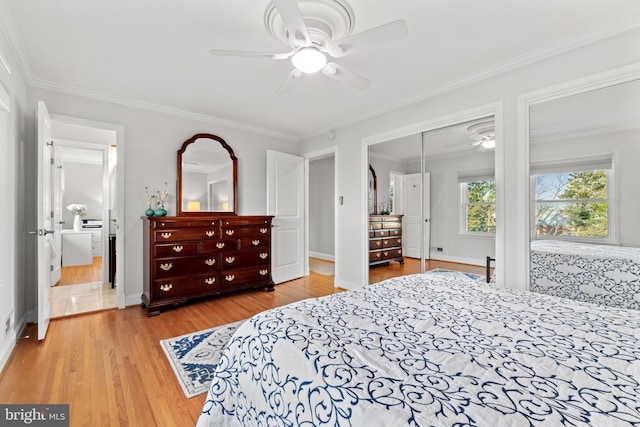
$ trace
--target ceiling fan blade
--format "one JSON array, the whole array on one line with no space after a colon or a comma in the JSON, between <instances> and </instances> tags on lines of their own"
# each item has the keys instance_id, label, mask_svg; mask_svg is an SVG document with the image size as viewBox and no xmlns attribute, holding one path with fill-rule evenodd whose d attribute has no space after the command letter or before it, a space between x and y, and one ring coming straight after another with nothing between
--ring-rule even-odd
<instances>
[{"instance_id":1,"label":"ceiling fan blade","mask_svg":"<svg viewBox=\"0 0 640 427\"><path fill-rule=\"evenodd\" d=\"M354 72L347 69L335 63L327 63L322 70L323 74L331 78L349 85L359 90L363 90L367 88L371 85L371 81Z\"/></svg>"},{"instance_id":2,"label":"ceiling fan blade","mask_svg":"<svg viewBox=\"0 0 640 427\"><path fill-rule=\"evenodd\" d=\"M334 57L340 57L383 44L389 43L404 38L408 35L408 31L407 26L404 20L397 20L353 35L340 40L329 42L327 48L327 52Z\"/></svg>"},{"instance_id":3,"label":"ceiling fan blade","mask_svg":"<svg viewBox=\"0 0 640 427\"><path fill-rule=\"evenodd\" d=\"M274 0L274 4L285 26L292 38L296 47L305 47L311 45L311 41L305 24L297 0Z\"/></svg>"},{"instance_id":4,"label":"ceiling fan blade","mask_svg":"<svg viewBox=\"0 0 640 427\"><path fill-rule=\"evenodd\" d=\"M288 59L296 53L296 49L290 52L284 53L273 53L250 51L221 50L217 50L213 49L215 50L210 50L210 53L216 56L246 57L267 57L278 60L281 59Z\"/></svg>"},{"instance_id":5,"label":"ceiling fan blade","mask_svg":"<svg viewBox=\"0 0 640 427\"><path fill-rule=\"evenodd\" d=\"M302 76L302 72L296 69L293 69L286 78L280 85L276 90L276 94L285 94L289 92L294 85L297 80Z\"/></svg>"},{"instance_id":6,"label":"ceiling fan blade","mask_svg":"<svg viewBox=\"0 0 640 427\"><path fill-rule=\"evenodd\" d=\"M446 144L442 146L442 149L447 150L464 150L472 148L477 144L473 143L463 142L465 143L456 143Z\"/></svg>"}]
</instances>

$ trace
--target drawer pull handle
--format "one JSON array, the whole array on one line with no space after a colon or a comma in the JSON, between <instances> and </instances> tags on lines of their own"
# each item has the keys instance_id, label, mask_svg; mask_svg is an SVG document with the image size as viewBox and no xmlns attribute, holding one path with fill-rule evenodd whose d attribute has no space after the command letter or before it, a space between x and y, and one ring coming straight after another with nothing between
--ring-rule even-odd
<instances>
[{"instance_id":1,"label":"drawer pull handle","mask_svg":"<svg viewBox=\"0 0 640 427\"><path fill-rule=\"evenodd\" d=\"M226 233L228 236L232 236L235 232L236 231L232 229L230 230L226 230Z\"/></svg>"},{"instance_id":2,"label":"drawer pull handle","mask_svg":"<svg viewBox=\"0 0 640 427\"><path fill-rule=\"evenodd\" d=\"M235 261L235 257L228 257L224 259L226 260L225 261L230 264L234 262Z\"/></svg>"},{"instance_id":3,"label":"drawer pull handle","mask_svg":"<svg viewBox=\"0 0 640 427\"><path fill-rule=\"evenodd\" d=\"M207 237L211 237L215 236L215 231L212 231L209 230L205 231L205 233Z\"/></svg>"},{"instance_id":4,"label":"drawer pull handle","mask_svg":"<svg viewBox=\"0 0 640 427\"><path fill-rule=\"evenodd\" d=\"M160 290L165 292L169 292L172 288L173 287L172 284L164 284L160 285Z\"/></svg>"},{"instance_id":5,"label":"drawer pull handle","mask_svg":"<svg viewBox=\"0 0 640 427\"><path fill-rule=\"evenodd\" d=\"M235 276L233 275L227 275L226 277L225 275L225 280L229 282L233 281L235 278Z\"/></svg>"},{"instance_id":6,"label":"drawer pull handle","mask_svg":"<svg viewBox=\"0 0 640 427\"><path fill-rule=\"evenodd\" d=\"M170 232L164 232L160 234L161 237L165 239L169 239L172 235L172 233Z\"/></svg>"},{"instance_id":7,"label":"drawer pull handle","mask_svg":"<svg viewBox=\"0 0 640 427\"><path fill-rule=\"evenodd\" d=\"M169 271L173 266L172 263L167 263L165 264L160 264L160 268L165 271Z\"/></svg>"},{"instance_id":8,"label":"drawer pull handle","mask_svg":"<svg viewBox=\"0 0 640 427\"><path fill-rule=\"evenodd\" d=\"M267 233L268 229L266 228L260 228L260 233L265 234Z\"/></svg>"},{"instance_id":9,"label":"drawer pull handle","mask_svg":"<svg viewBox=\"0 0 640 427\"><path fill-rule=\"evenodd\" d=\"M171 248L175 251L174 252L178 253L182 251L185 248L182 246L173 246L173 248Z\"/></svg>"},{"instance_id":10,"label":"drawer pull handle","mask_svg":"<svg viewBox=\"0 0 640 427\"><path fill-rule=\"evenodd\" d=\"M268 274L268 270L266 269L262 269L264 270L260 270L259 273L260 275L264 276Z\"/></svg>"},{"instance_id":11,"label":"drawer pull handle","mask_svg":"<svg viewBox=\"0 0 640 427\"><path fill-rule=\"evenodd\" d=\"M260 240L253 240L252 243L252 245L257 246L260 244Z\"/></svg>"},{"instance_id":12,"label":"drawer pull handle","mask_svg":"<svg viewBox=\"0 0 640 427\"><path fill-rule=\"evenodd\" d=\"M376 241L376 245L379 247L380 247L382 242L380 241Z\"/></svg>"},{"instance_id":13,"label":"drawer pull handle","mask_svg":"<svg viewBox=\"0 0 640 427\"><path fill-rule=\"evenodd\" d=\"M383 252L384 256L388 256L388 252L384 251L386 252Z\"/></svg>"},{"instance_id":14,"label":"drawer pull handle","mask_svg":"<svg viewBox=\"0 0 640 427\"><path fill-rule=\"evenodd\" d=\"M379 258L381 257L381 253L379 251L377 254L376 252L376 257Z\"/></svg>"},{"instance_id":15,"label":"drawer pull handle","mask_svg":"<svg viewBox=\"0 0 640 427\"><path fill-rule=\"evenodd\" d=\"M264 260L265 259L268 257L268 253L261 253L260 252L259 257Z\"/></svg>"},{"instance_id":16,"label":"drawer pull handle","mask_svg":"<svg viewBox=\"0 0 640 427\"><path fill-rule=\"evenodd\" d=\"M216 246L219 249L221 249L225 247L225 243L217 243Z\"/></svg>"},{"instance_id":17,"label":"drawer pull handle","mask_svg":"<svg viewBox=\"0 0 640 427\"><path fill-rule=\"evenodd\" d=\"M215 278L208 278L204 280L206 285L211 285L215 283Z\"/></svg>"},{"instance_id":18,"label":"drawer pull handle","mask_svg":"<svg viewBox=\"0 0 640 427\"><path fill-rule=\"evenodd\" d=\"M215 264L216 260L212 258L213 259L207 259L205 260L205 264L209 266L213 266Z\"/></svg>"}]
</instances>

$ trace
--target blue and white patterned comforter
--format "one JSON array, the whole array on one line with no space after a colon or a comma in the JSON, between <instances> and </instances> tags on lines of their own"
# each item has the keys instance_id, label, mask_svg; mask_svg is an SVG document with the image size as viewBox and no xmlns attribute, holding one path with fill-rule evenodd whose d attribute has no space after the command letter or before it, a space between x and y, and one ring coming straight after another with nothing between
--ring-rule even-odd
<instances>
[{"instance_id":1,"label":"blue and white patterned comforter","mask_svg":"<svg viewBox=\"0 0 640 427\"><path fill-rule=\"evenodd\" d=\"M531 243L530 290L551 295L620 308L640 310L640 248L602 245L552 240L538 240Z\"/></svg>"},{"instance_id":2,"label":"blue and white patterned comforter","mask_svg":"<svg viewBox=\"0 0 640 427\"><path fill-rule=\"evenodd\" d=\"M486 284L461 278L425 274L400 277L357 290L291 304L256 315L241 326L226 347L204 404L197 426L468 426L599 426L640 425L640 312L603 307L532 293L519 293L496 289Z\"/></svg>"}]
</instances>

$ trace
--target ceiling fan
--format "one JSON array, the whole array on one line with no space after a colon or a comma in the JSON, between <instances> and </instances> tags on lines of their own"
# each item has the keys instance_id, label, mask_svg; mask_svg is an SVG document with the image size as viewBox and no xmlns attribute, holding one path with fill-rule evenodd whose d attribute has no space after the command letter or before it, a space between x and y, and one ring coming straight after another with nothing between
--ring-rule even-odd
<instances>
[{"instance_id":1,"label":"ceiling fan","mask_svg":"<svg viewBox=\"0 0 640 427\"><path fill-rule=\"evenodd\" d=\"M472 141L460 143L445 144L442 148L446 150L457 151L470 150L472 149L482 151L495 148L495 125L493 119L477 121L466 128L468 138Z\"/></svg>"},{"instance_id":2,"label":"ceiling fan","mask_svg":"<svg viewBox=\"0 0 640 427\"><path fill-rule=\"evenodd\" d=\"M372 84L370 80L332 61L328 61L327 57L338 58L401 39L407 36L408 32L406 24L403 20L398 20L351 35L351 31L354 21L353 12L344 0L272 0L265 13L265 24L274 38L289 45L292 50L284 53L271 53L251 51L221 50L211 50L212 54L219 56L252 57L269 57L274 60L283 60L290 59L294 67L275 92L282 94L288 92L296 82L306 74L321 72L326 76L360 90L364 90ZM304 15L301 9L301 4L306 9Z\"/></svg>"}]
</instances>

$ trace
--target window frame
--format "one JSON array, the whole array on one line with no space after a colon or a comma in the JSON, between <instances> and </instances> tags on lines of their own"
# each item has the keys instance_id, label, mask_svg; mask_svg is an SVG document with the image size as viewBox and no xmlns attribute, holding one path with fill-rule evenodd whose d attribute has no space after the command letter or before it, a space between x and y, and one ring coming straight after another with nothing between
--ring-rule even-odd
<instances>
[{"instance_id":1,"label":"window frame","mask_svg":"<svg viewBox=\"0 0 640 427\"><path fill-rule=\"evenodd\" d=\"M468 228L468 219L469 207L481 205L494 207L494 214L496 211L496 201L492 202L477 202L469 203L468 198L468 184L471 182L482 182L493 181L495 186L495 177L492 175L480 176L479 175L466 177L462 176L458 176L459 209L459 229L458 233L459 235L476 237L495 238L496 234L496 231L470 231ZM494 198L497 198L497 193L494 186Z\"/></svg>"},{"instance_id":2,"label":"window frame","mask_svg":"<svg viewBox=\"0 0 640 427\"><path fill-rule=\"evenodd\" d=\"M542 240L556 240L594 244L619 245L617 206L617 195L615 181L615 177L614 156L608 156L611 166L607 166L590 168L581 167L580 164L573 161L559 162L554 162L552 168L546 171L544 167L540 168L540 171L534 171L535 168L531 167L530 180L530 235L531 241ZM554 236L540 235L536 234L536 217L537 205L541 201L547 203L574 203L589 202L593 203L602 202L607 202L608 238L576 236ZM546 200L538 200L536 193L536 176L553 175L561 173L567 173L567 174L590 171L598 171L600 170L604 171L607 180L606 199L590 199Z\"/></svg>"}]
</instances>

